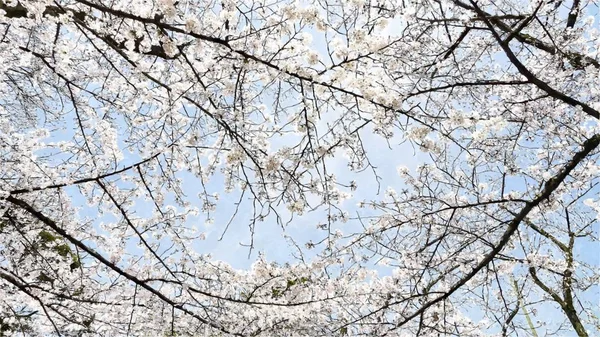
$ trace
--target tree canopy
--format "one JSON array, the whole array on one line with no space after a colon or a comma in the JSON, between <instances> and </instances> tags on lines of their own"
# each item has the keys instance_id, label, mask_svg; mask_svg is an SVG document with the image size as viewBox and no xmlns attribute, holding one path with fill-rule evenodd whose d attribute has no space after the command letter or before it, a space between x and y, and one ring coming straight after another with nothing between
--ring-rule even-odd
<instances>
[{"instance_id":1,"label":"tree canopy","mask_svg":"<svg viewBox=\"0 0 600 337\"><path fill-rule=\"evenodd\" d=\"M600 334L598 225L600 218L600 52L599 3L592 0L405 0L219 0L0 0L0 289L0 336L592 336ZM239 268L215 256L208 243L233 235L244 237L241 259L250 259L250 268ZM273 257L263 252L274 245L285 254Z\"/></svg>"}]
</instances>

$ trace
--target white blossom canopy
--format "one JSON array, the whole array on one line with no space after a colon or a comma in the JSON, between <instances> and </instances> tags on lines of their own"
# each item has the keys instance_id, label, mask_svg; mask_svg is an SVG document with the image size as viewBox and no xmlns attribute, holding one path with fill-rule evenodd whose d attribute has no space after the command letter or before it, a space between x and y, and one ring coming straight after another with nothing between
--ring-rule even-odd
<instances>
[{"instance_id":1,"label":"white blossom canopy","mask_svg":"<svg viewBox=\"0 0 600 337\"><path fill-rule=\"evenodd\" d=\"M599 3L591 0L405 0L247 0L243 1L159 0L0 0L0 277L0 336L592 336L600 334L598 232L600 208L600 52ZM198 243L207 238L199 222L228 218L211 225L225 237L231 228L247 228L248 250L255 259L250 269L237 269L215 258ZM293 257L281 262L255 252L263 223L275 224ZM383 150L394 155L382 164L371 159ZM302 227L303 235L294 235L289 226ZM320 216L317 227L307 217Z\"/></svg>"}]
</instances>

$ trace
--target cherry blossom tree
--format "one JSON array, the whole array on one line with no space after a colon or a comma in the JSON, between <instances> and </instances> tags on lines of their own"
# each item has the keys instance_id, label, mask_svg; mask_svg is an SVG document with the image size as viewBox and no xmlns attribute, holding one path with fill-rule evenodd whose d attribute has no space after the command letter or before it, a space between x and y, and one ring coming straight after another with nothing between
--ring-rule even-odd
<instances>
[{"instance_id":1,"label":"cherry blossom tree","mask_svg":"<svg viewBox=\"0 0 600 337\"><path fill-rule=\"evenodd\" d=\"M377 0L250 0L246 1L152 0L0 0L0 336L532 336L592 336L600 334L598 232L600 208L600 37L597 1ZM227 213L230 222L213 224L226 236L231 224L246 223L249 251L254 259L251 269L237 269L197 247L206 236L198 222L214 222L217 213ZM277 224L295 258L278 262L255 252L263 223ZM374 163L373 156L388 148L408 163L393 170ZM301 226L311 239L287 234L291 225ZM317 226L305 220L311 213L323 217ZM411 148L421 163L409 166Z\"/></svg>"}]
</instances>

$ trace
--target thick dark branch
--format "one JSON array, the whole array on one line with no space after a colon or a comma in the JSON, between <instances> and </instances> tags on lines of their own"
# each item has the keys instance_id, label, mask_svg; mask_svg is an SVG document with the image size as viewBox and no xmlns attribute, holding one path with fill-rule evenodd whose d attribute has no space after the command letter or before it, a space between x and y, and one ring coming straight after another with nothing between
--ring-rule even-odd
<instances>
[{"instance_id":1,"label":"thick dark branch","mask_svg":"<svg viewBox=\"0 0 600 337\"><path fill-rule=\"evenodd\" d=\"M522 30L526 28L536 16L543 3L541 1L535 9L534 12L525 19L514 29L510 31L509 35L505 38L503 43L507 45L508 45L513 38L518 35L521 34ZM487 19L485 18L481 18L485 21Z\"/></svg>"},{"instance_id":2,"label":"thick dark branch","mask_svg":"<svg viewBox=\"0 0 600 337\"><path fill-rule=\"evenodd\" d=\"M113 171L105 174L99 175L95 177L85 178L77 180L67 183L56 184L45 186L40 186L24 189L19 189L8 192L12 195L15 195L27 193L36 191L40 191L50 189L55 189L70 186L78 185L84 183L97 181L101 179L116 175L140 166L150 161L160 155L162 153L158 153L144 160L123 168L118 170Z\"/></svg>"},{"instance_id":3,"label":"thick dark branch","mask_svg":"<svg viewBox=\"0 0 600 337\"><path fill-rule=\"evenodd\" d=\"M600 112L585 103L563 93L553 88L545 82L536 77L523 63L521 63L510 47L509 44L502 40L501 36L495 30L492 22L486 18L486 14L472 1L471 1L476 11L484 21L499 44L511 62L523 76L524 76L532 83L552 97L574 107L581 107L584 112L597 119L600 119Z\"/></svg>"},{"instance_id":4,"label":"thick dark branch","mask_svg":"<svg viewBox=\"0 0 600 337\"><path fill-rule=\"evenodd\" d=\"M600 68L600 62L590 57L580 53L571 51L567 52L563 52L553 45L545 42L525 33L519 33L514 36L514 39L520 42L534 47L544 51L552 55L562 54L575 69L582 70L588 65L592 65L596 68ZM483 17L505 33L509 33L513 31L512 26L504 22L502 18L490 14L483 11L481 11L484 15ZM475 8L459 0L453 0L453 3L459 7L476 12ZM481 18L477 18L478 21Z\"/></svg>"},{"instance_id":5,"label":"thick dark branch","mask_svg":"<svg viewBox=\"0 0 600 337\"><path fill-rule=\"evenodd\" d=\"M461 288L491 262L504 248L509 242L514 233L516 232L520 224L534 208L549 198L553 193L573 170L580 163L593 151L600 145L600 134L597 134L584 142L582 150L576 153L572 158L554 177L547 181L542 190L535 199L529 201L513 219L507 223L507 228L498 243L471 271L456 283L443 295L427 302L412 314L396 324L395 329L399 328L420 315L434 305L448 298L456 291Z\"/></svg>"},{"instance_id":6,"label":"thick dark branch","mask_svg":"<svg viewBox=\"0 0 600 337\"><path fill-rule=\"evenodd\" d=\"M443 59L447 59L456 49L468 34L469 32L472 28L471 27L467 27L459 36L457 39L448 50L445 54L443 58Z\"/></svg>"},{"instance_id":7,"label":"thick dark branch","mask_svg":"<svg viewBox=\"0 0 600 337\"><path fill-rule=\"evenodd\" d=\"M576 22L577 18L579 14L579 10L580 0L574 0L570 11L567 20L567 28L573 28Z\"/></svg>"},{"instance_id":8,"label":"thick dark branch","mask_svg":"<svg viewBox=\"0 0 600 337\"><path fill-rule=\"evenodd\" d=\"M587 331L585 329L573 305L572 299L568 300L566 298L562 298L542 281L538 276L534 267L530 267L529 272L535 284L539 287L551 297L554 301L558 303L566 315L579 337L588 337Z\"/></svg>"},{"instance_id":9,"label":"thick dark branch","mask_svg":"<svg viewBox=\"0 0 600 337\"><path fill-rule=\"evenodd\" d=\"M85 13L80 11L71 10L56 6L47 6L42 14L45 16L51 16L56 17L63 14L71 13L74 19L84 25L85 19L89 16ZM146 55L155 56L165 59L173 59L178 56L168 56L163 47L159 45L151 45L147 51L141 51L140 48L143 38L139 38L134 41L134 46L132 51ZM8 6L4 1L0 1L0 10L5 11L5 17L10 18L27 18L29 14L28 10L23 5L19 4L15 6ZM125 41L119 43L111 37L106 35L100 37L105 43L116 46L118 48L126 50Z\"/></svg>"},{"instance_id":10,"label":"thick dark branch","mask_svg":"<svg viewBox=\"0 0 600 337\"><path fill-rule=\"evenodd\" d=\"M232 334L238 336L244 336L243 334L235 333L229 331L221 325L203 318L186 308L183 304L177 303L168 297L133 275L126 272L115 264L106 259L102 255L86 245L81 241L72 236L63 229L54 221L46 216L23 200L18 199L11 195L6 198L7 201L19 207L27 212L73 244L118 274L136 284L157 297L161 300L173 307L193 317L199 321L227 334Z\"/></svg>"},{"instance_id":11,"label":"thick dark branch","mask_svg":"<svg viewBox=\"0 0 600 337\"><path fill-rule=\"evenodd\" d=\"M343 87L321 81L315 81L312 77L306 76L290 71L284 69L268 60L262 59L244 50L235 49L230 45L229 40L193 32L189 32L175 25L168 24L155 18L145 18L123 11L114 9L85 0L76 0L80 3L106 13L147 24L152 24L161 29L190 36L200 40L220 46L236 54L245 60L251 60L272 69L286 74L298 80L315 84L368 102L378 107L395 111L408 117L425 126L431 127L414 116L409 114L405 111L391 107L381 103L365 97L361 94L354 92Z\"/></svg>"},{"instance_id":12,"label":"thick dark branch","mask_svg":"<svg viewBox=\"0 0 600 337\"><path fill-rule=\"evenodd\" d=\"M545 292L556 302L562 307L564 306L564 303L562 298L555 292L545 284L541 280L538 276L535 268L533 267L529 267L529 273L531 276L535 284L539 287Z\"/></svg>"},{"instance_id":13,"label":"thick dark branch","mask_svg":"<svg viewBox=\"0 0 600 337\"><path fill-rule=\"evenodd\" d=\"M536 225L531 221L529 219L525 219L524 221L527 226L528 226L541 235L547 238L557 245L563 252L568 254L568 247L557 239L557 238L542 228L541 228Z\"/></svg>"}]
</instances>

